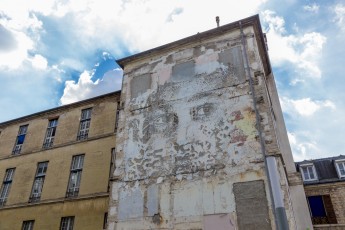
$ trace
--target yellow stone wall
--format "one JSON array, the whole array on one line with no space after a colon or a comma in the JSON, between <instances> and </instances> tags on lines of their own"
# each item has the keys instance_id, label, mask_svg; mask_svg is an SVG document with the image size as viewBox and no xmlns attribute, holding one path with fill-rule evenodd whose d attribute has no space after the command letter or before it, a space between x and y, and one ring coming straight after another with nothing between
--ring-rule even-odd
<instances>
[{"instance_id":1,"label":"yellow stone wall","mask_svg":"<svg viewBox=\"0 0 345 230\"><path fill-rule=\"evenodd\" d=\"M24 220L35 220L34 229L59 229L61 217L68 216L75 216L74 229L103 229L104 214L108 211L108 191L111 160L111 151L115 146L115 118L119 93L114 93L38 113L0 124L0 187L7 168L16 168L6 204L0 208L0 230L20 229ZM72 157L79 154L85 154L78 197L65 198L69 180ZM29 201L38 163L49 161L40 201L35 203L30 203ZM92 107L91 123L87 140L77 141L81 114L81 110ZM42 149L49 120L57 117L59 118L53 147L48 149ZM29 124L28 129L21 153L17 155L12 155L12 150L18 134L19 126Z\"/></svg>"},{"instance_id":2,"label":"yellow stone wall","mask_svg":"<svg viewBox=\"0 0 345 230\"><path fill-rule=\"evenodd\" d=\"M74 230L99 230L103 229L104 214L107 212L108 204L108 197L98 198L68 202L61 202L43 205L28 206L20 208L4 209L0 211L0 230L21 230L23 220L35 220L34 227L35 230L58 230L60 226L61 217L71 216L75 216L74 223Z\"/></svg>"}]
</instances>

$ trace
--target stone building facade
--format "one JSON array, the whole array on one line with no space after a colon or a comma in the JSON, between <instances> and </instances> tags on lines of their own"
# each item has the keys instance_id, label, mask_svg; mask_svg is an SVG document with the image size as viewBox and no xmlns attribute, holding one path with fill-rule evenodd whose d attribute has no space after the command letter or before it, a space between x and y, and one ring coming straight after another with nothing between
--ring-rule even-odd
<instances>
[{"instance_id":1,"label":"stone building facade","mask_svg":"<svg viewBox=\"0 0 345 230\"><path fill-rule=\"evenodd\" d=\"M131 229L286 229L313 229L310 218L301 179L294 165L267 51L267 45L260 24L259 18L257 15L182 39L117 61L124 71L116 146L116 158L110 197L110 203L108 219L108 230Z\"/></svg>"},{"instance_id":2,"label":"stone building facade","mask_svg":"<svg viewBox=\"0 0 345 230\"><path fill-rule=\"evenodd\" d=\"M306 197L308 202L310 213L314 227L314 229L320 229L324 230L329 229L345 229L345 156L339 155L341 156L311 160L307 160L296 163L297 168L302 174Z\"/></svg>"},{"instance_id":3,"label":"stone building facade","mask_svg":"<svg viewBox=\"0 0 345 230\"><path fill-rule=\"evenodd\" d=\"M22 229L26 230L39 229L75 229L92 230L106 228L106 223L109 198L109 180L112 155L115 145L115 127L117 106L120 96L120 92L115 92L94 98L63 106L1 123L0 124L0 230L7 230Z\"/></svg>"}]
</instances>

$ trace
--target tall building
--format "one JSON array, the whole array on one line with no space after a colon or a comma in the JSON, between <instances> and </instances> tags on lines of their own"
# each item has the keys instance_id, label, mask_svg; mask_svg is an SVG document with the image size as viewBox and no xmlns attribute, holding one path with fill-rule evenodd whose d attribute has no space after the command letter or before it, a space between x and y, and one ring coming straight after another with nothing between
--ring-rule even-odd
<instances>
[{"instance_id":1,"label":"tall building","mask_svg":"<svg viewBox=\"0 0 345 230\"><path fill-rule=\"evenodd\" d=\"M296 163L297 169L301 172L303 180L306 195L314 229L345 229L345 211L344 213L345 205L345 156L341 155L340 156L303 161Z\"/></svg>"},{"instance_id":2,"label":"tall building","mask_svg":"<svg viewBox=\"0 0 345 230\"><path fill-rule=\"evenodd\" d=\"M112 179L108 220L108 229L202 229L206 230L221 229L313 229L300 175L296 170L288 140L274 79L269 60L265 36L262 32L258 15L256 15L149 50L117 61L124 71L123 84L120 103L121 107L117 132L115 170Z\"/></svg>"},{"instance_id":3,"label":"tall building","mask_svg":"<svg viewBox=\"0 0 345 230\"><path fill-rule=\"evenodd\" d=\"M7 230L57 229L66 230L77 229L90 230L106 228L107 213L109 198L109 179L111 167L111 161L115 146L115 131L117 104L121 92L115 92L75 103L48 110L5 122L0 123L0 178L1 182L0 189L0 230Z\"/></svg>"}]
</instances>

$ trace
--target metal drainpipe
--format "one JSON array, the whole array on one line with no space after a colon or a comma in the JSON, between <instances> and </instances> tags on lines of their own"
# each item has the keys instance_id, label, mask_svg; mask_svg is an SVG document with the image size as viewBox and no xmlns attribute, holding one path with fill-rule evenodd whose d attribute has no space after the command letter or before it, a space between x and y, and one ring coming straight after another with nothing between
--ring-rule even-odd
<instances>
[{"instance_id":1,"label":"metal drainpipe","mask_svg":"<svg viewBox=\"0 0 345 230\"><path fill-rule=\"evenodd\" d=\"M241 35L241 40L244 51L244 55L245 63L246 74L248 75L250 88L252 96L254 109L256 116L256 122L260 140L261 150L264 158L265 166L266 173L268 177L269 187L272 204L274 212L275 220L276 225L278 230L288 230L289 228L283 198L281 191L279 179L279 175L275 157L273 156L267 156L265 146L264 140L262 134L260 123L260 117L259 112L257 108L256 97L252 78L247 54L246 45L245 34L244 36L241 20L239 23Z\"/></svg>"}]
</instances>

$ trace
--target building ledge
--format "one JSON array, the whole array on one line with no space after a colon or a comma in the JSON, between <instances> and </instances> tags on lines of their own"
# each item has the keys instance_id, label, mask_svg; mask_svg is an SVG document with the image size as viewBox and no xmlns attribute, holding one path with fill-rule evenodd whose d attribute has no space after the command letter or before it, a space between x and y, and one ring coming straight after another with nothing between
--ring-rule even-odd
<instances>
[{"instance_id":1,"label":"building ledge","mask_svg":"<svg viewBox=\"0 0 345 230\"><path fill-rule=\"evenodd\" d=\"M35 153L49 151L53 149L64 147L71 145L76 145L80 143L83 143L96 140L103 138L111 137L117 135L113 132L110 133L93 136L83 140L77 140L68 142L50 147L50 148L43 148L35 150L28 152L23 152L19 154L14 155L10 155L2 157L0 157L0 160L10 159L15 157L19 157L30 154L34 154Z\"/></svg>"},{"instance_id":2,"label":"building ledge","mask_svg":"<svg viewBox=\"0 0 345 230\"><path fill-rule=\"evenodd\" d=\"M75 197L61 198L51 199L41 200L37 202L29 203L28 202L24 203L19 203L15 204L7 205L0 207L0 210L5 210L9 209L22 208L35 206L44 205L55 204L60 203L75 202L85 200L95 199L109 197L109 193L107 192L104 192L100 193L96 193L92 194L82 195Z\"/></svg>"}]
</instances>

